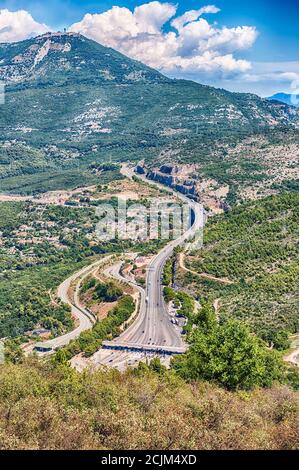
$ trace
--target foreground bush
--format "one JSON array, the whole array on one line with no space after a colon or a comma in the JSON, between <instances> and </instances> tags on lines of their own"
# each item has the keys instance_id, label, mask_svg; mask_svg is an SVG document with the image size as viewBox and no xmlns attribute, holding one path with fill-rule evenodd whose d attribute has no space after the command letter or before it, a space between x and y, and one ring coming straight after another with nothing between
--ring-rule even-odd
<instances>
[{"instance_id":1,"label":"foreground bush","mask_svg":"<svg viewBox=\"0 0 299 470\"><path fill-rule=\"evenodd\" d=\"M115 371L102 371L79 374L65 365L55 366L38 364L32 360L20 365L0 366L0 449L219 449L294 449L299 448L298 395L284 386L250 392L230 392L205 382L188 384L170 372L154 372L145 367L122 374Z\"/></svg>"},{"instance_id":2,"label":"foreground bush","mask_svg":"<svg viewBox=\"0 0 299 470\"><path fill-rule=\"evenodd\" d=\"M281 356L278 352L267 349L265 343L251 333L249 327L236 320L229 320L223 324L219 324L212 306L205 304L196 316L192 318L192 329L188 336L190 347L184 355L176 357L173 361L173 366L179 375L188 380L206 380L213 381L231 390L242 389L248 390L257 386L262 387L270 387L276 382L284 382L286 378L286 368L282 361Z\"/></svg>"}]
</instances>

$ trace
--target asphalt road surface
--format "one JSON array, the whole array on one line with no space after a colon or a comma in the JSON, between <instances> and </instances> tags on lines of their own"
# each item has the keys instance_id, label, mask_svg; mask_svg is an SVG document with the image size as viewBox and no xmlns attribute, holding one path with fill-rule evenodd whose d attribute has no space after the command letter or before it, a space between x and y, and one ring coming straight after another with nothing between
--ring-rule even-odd
<instances>
[{"instance_id":1,"label":"asphalt road surface","mask_svg":"<svg viewBox=\"0 0 299 470\"><path fill-rule=\"evenodd\" d=\"M186 347L183 342L180 328L173 324L167 310L163 294L162 277L165 264L172 254L176 247L185 245L189 240L193 239L198 230L203 228L204 220L204 214L201 205L178 193L173 191L173 193L191 208L194 214L194 220L193 224L182 236L177 239L172 241L158 253L149 265L147 274L145 290L138 286L134 286L139 290L141 297L141 306L138 319L118 338L111 342L111 346L114 343L116 347L123 346L128 347L136 345L149 345L173 348L178 350L185 350ZM114 350L109 354L105 353L105 357L99 353L98 362L102 364L114 367L122 368L125 360L130 364L130 355L128 351ZM119 264L110 269L109 275L117 279L121 279L120 270L121 265ZM132 177L134 173L126 167L123 167L123 174L128 177ZM151 181L151 183L163 188L165 187ZM132 352L132 357L136 354ZM142 176L141 179L146 180Z\"/></svg>"},{"instance_id":2,"label":"asphalt road surface","mask_svg":"<svg viewBox=\"0 0 299 470\"><path fill-rule=\"evenodd\" d=\"M181 329L172 323L164 299L162 281L163 272L165 264L172 254L174 249L179 246L185 246L204 225L204 217L202 206L183 195L174 191L168 190L192 209L194 216L193 224L183 235L167 244L153 259L148 267L145 290L132 280L124 279L120 273L122 263L117 263L106 270L106 274L120 281L125 281L137 290L140 295L139 315L129 328L110 344L117 346L133 347L143 345L146 349L150 346L157 347L161 350L169 348L182 353L186 348L181 335ZM72 314L79 323L75 330L62 336L36 346L41 346L52 351L66 345L72 340L77 338L82 332L92 328L95 321L90 312L80 305L78 295L80 280L88 275L99 265L105 262L106 258L96 262L73 275L62 283L58 289L58 297L65 303L71 306ZM95 356L95 362L99 364L122 368L147 357L154 357L150 352L132 352L125 350L101 350ZM78 278L73 304L68 295L69 287ZM130 179L135 173L124 165L121 172ZM165 189L163 185L151 181L149 182L160 188ZM147 181L145 177L139 176L142 180Z\"/></svg>"}]
</instances>

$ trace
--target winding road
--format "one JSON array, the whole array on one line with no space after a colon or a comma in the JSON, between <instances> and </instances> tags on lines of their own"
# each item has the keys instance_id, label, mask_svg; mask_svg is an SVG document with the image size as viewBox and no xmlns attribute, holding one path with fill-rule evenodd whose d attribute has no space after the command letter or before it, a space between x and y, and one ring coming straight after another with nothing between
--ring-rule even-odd
<instances>
[{"instance_id":1,"label":"winding road","mask_svg":"<svg viewBox=\"0 0 299 470\"><path fill-rule=\"evenodd\" d=\"M125 280L139 290L141 297L140 312L136 321L121 335L113 341L104 343L103 349L96 354L94 359L96 363L110 366L120 368L124 367L126 360L130 364L130 359L139 352L139 355L146 354L151 350L157 349L157 355L166 353L181 354L187 349L182 339L180 328L173 324L167 310L163 294L162 277L165 264L172 255L175 248L179 246L184 246L189 240L193 239L196 234L204 225L204 212L202 206L183 195L174 191L170 191L187 204L194 214L194 221L192 225L182 236L177 239L172 241L158 253L151 262L148 268L146 282L146 289L141 288L131 281ZM124 280L120 273L121 266L119 264L110 269L109 274L116 279L120 280ZM136 173L124 166L122 171L125 176L131 178ZM149 181L160 188L166 189L158 183ZM146 177L139 176L144 182ZM111 349L110 353L107 353L106 349Z\"/></svg>"},{"instance_id":2,"label":"winding road","mask_svg":"<svg viewBox=\"0 0 299 470\"><path fill-rule=\"evenodd\" d=\"M166 245L152 260L148 267L145 290L133 280L123 276L121 272L123 262L118 262L108 267L105 271L106 276L128 284L138 292L140 297L139 306L139 314L129 327L117 338L113 341L103 343L103 348L92 356L92 364L96 366L108 366L122 370L147 358L158 356L165 360L167 353L169 362L169 355L183 353L187 348L183 342L180 328L172 323L164 301L162 279L165 264L172 255L175 248L179 246L185 246L203 229L206 219L206 215L201 205L181 194L168 188L172 193L184 203L188 205L193 214L193 224L182 236ZM72 331L62 336L46 342L36 344L34 350L41 356L50 354L74 340L83 332L92 328L96 320L92 314L80 304L79 297L80 286L83 280L98 267L111 260L112 256L106 256L69 277L58 288L57 295L63 303L70 305L73 317L77 320L78 326ZM137 175L124 164L122 171L123 175L129 178L135 176L146 182L146 176ZM299 352L298 348L286 357L285 361L290 362L298 366L299 360ZM69 298L69 289L77 281L72 299ZM165 189L164 185L151 181L149 182L161 189ZM216 279L221 282L225 280Z\"/></svg>"},{"instance_id":3,"label":"winding road","mask_svg":"<svg viewBox=\"0 0 299 470\"><path fill-rule=\"evenodd\" d=\"M183 235L167 244L153 259L148 267L146 281L146 288L144 289L131 280L123 277L121 271L122 263L118 262L106 269L106 275L131 285L140 294L139 313L136 319L118 338L110 342L104 342L103 348L94 355L93 362L97 365L107 365L111 367L124 368L128 365L138 361L145 356L180 354L186 350L186 346L183 341L180 328L172 323L171 318L168 313L163 294L162 277L165 264L172 255L175 248L179 246L184 246L193 239L198 231L203 229L204 223L204 212L202 206L182 194L169 189L170 194L171 192L184 203L188 205L193 215L194 222ZM72 314L79 323L76 329L62 336L43 343L36 344L35 349L39 354L48 354L68 344L75 339L84 331L91 329L96 320L89 311L80 305L78 293L81 282L86 277L98 266L105 263L110 257L105 257L68 278L58 287L58 296L62 302L71 306ZM122 171L123 175L129 178L137 175L142 181L147 181L146 177L136 174L124 164ZM72 302L68 294L70 287L78 279ZM166 189L163 185L156 182L149 181L160 189Z\"/></svg>"},{"instance_id":4,"label":"winding road","mask_svg":"<svg viewBox=\"0 0 299 470\"><path fill-rule=\"evenodd\" d=\"M46 342L38 343L35 346L34 351L40 354L50 354L57 349L67 345L73 340L79 337L81 333L92 328L96 321L92 314L86 309L80 305L79 298L79 288L82 281L85 278L96 268L102 265L112 257L108 256L97 261L74 274L64 281L58 288L57 293L58 298L64 303L70 306L72 315L78 321L78 326L70 332L62 336L53 339ZM74 300L72 301L69 297L69 290L71 286L76 280L78 280L74 294Z\"/></svg>"}]
</instances>

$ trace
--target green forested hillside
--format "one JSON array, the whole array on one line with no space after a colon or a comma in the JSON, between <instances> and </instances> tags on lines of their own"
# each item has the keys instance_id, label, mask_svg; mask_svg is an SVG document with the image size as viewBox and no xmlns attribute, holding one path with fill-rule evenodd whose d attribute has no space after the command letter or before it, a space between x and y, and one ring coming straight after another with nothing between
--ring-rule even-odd
<instances>
[{"instance_id":1,"label":"green forested hillside","mask_svg":"<svg viewBox=\"0 0 299 470\"><path fill-rule=\"evenodd\" d=\"M289 347L288 336L299 331L299 195L297 191L299 134L299 110L277 102L270 102L250 94L236 94L183 80L172 80L143 65L77 34L49 34L15 44L0 44L0 79L6 82L6 102L0 108L0 192L32 194L99 183L95 194L82 190L64 201L60 194L54 200L34 198L25 202L0 202L0 338L5 338L6 364L0 364L0 449L161 449L298 449L298 370L283 362L283 351ZM184 340L189 344L188 352L172 359L169 371L157 359L122 373L109 368L79 373L69 365L74 355L82 366L93 363L88 358L101 348L103 340L116 337L135 309L133 297L123 294L118 285L101 280L94 285L82 284L92 299L117 303L104 319L99 318L94 327L51 356L39 360L34 354L25 358L20 346L27 339L23 336L35 328L47 328L52 336L59 336L74 327L69 308L55 299L56 287L72 273L106 253L124 253L154 254L166 241L157 240L135 241L114 239L110 242L95 241L96 207L104 201L116 208L121 162L142 160L149 169L161 163L192 163L190 177L213 188L223 185L219 199L223 204L228 189L229 212L208 220L203 250L186 255L185 265L177 263L178 251L166 265L163 278L165 299L173 302L174 322L182 320ZM263 190L287 192L260 199ZM110 180L118 180L111 194L105 185ZM250 198L258 200L236 206L235 201ZM122 192L140 194L125 184ZM140 201L150 206L145 194Z\"/></svg>"},{"instance_id":2,"label":"green forested hillside","mask_svg":"<svg viewBox=\"0 0 299 470\"><path fill-rule=\"evenodd\" d=\"M94 228L97 222L94 210L69 207L40 205L29 202L24 203L8 202L0 204L0 230L1 234L0 257L0 337L18 336L44 322L49 318L59 322L56 334L60 334L67 329L73 326L68 309L62 305L58 306L53 305L49 293L51 289L55 290L59 284L73 272L80 269L84 264L89 262L90 257L113 248L100 245L91 247L87 236Z\"/></svg>"},{"instance_id":3,"label":"green forested hillside","mask_svg":"<svg viewBox=\"0 0 299 470\"><path fill-rule=\"evenodd\" d=\"M79 271L81 267L92 262L93 257L100 256L106 253L122 253L132 248L133 244L130 240L111 240L111 242L101 242L96 238L95 229L99 219L96 214L96 204L102 201L93 201L94 207L87 202L85 207L42 204L36 202L0 202L0 337L19 336L26 331L34 328L50 318L58 322L58 327L52 332L57 335L73 326L68 310L62 306L56 307L51 301L50 292L55 292L59 284L74 272ZM154 252L163 242L154 240L147 243L134 243L134 250ZM105 201L114 204L118 201L114 199Z\"/></svg>"},{"instance_id":4,"label":"green forested hillside","mask_svg":"<svg viewBox=\"0 0 299 470\"><path fill-rule=\"evenodd\" d=\"M90 163L115 159L119 161L145 158L152 165L165 150L177 160L202 163L202 171L217 177L217 169L212 166L225 157L225 147L236 143L250 135L282 130L285 137L297 128L299 123L299 110L278 102L273 103L250 94L236 94L184 80L170 80L156 71L121 54L76 34L52 34L13 44L0 45L0 78L7 83L5 105L0 107L0 176L3 180L2 190L17 190L17 183L21 186L22 176L28 181L27 192L45 173L53 175L48 182L48 188L62 187L68 182L68 178L60 179L58 172L74 171L79 165L86 181L90 175L84 173ZM227 172L226 177L230 182L234 180L234 173ZM214 153L219 149L220 142L223 147L216 161ZM240 171L240 178L247 174L245 168Z\"/></svg>"},{"instance_id":5,"label":"green forested hillside","mask_svg":"<svg viewBox=\"0 0 299 470\"><path fill-rule=\"evenodd\" d=\"M299 332L299 299L298 294L299 256L299 193L290 192L234 207L229 213L211 220L206 227L204 239L204 248L186 259L187 267L198 273L207 273L216 277L231 280L232 284L224 284L188 273L184 275L183 283L187 286L191 285L200 297L207 297L211 300L219 299L219 314L221 319L232 318L244 320L251 325L255 332L264 338L279 344L282 339L276 338L283 330L290 333Z\"/></svg>"}]
</instances>

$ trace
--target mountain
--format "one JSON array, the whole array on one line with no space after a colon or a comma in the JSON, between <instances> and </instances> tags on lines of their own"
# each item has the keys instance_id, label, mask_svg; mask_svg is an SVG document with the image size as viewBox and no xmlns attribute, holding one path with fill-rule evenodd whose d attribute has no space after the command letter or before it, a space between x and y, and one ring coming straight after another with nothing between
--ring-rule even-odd
<instances>
[{"instance_id":1,"label":"mountain","mask_svg":"<svg viewBox=\"0 0 299 470\"><path fill-rule=\"evenodd\" d=\"M270 101L278 101L286 104L290 106L294 106L299 107L299 95L290 94L282 93L277 93L272 96L267 98Z\"/></svg>"},{"instance_id":2,"label":"mountain","mask_svg":"<svg viewBox=\"0 0 299 470\"><path fill-rule=\"evenodd\" d=\"M11 44L0 44L1 65L0 72L1 79L11 83L30 83L36 82L45 86L83 82L87 80L91 83L104 83L112 81L118 84L134 83L138 79L151 83L160 82L168 82L169 80L158 72L136 61L127 58L113 49L105 47L76 33L48 33L33 39Z\"/></svg>"},{"instance_id":3,"label":"mountain","mask_svg":"<svg viewBox=\"0 0 299 470\"><path fill-rule=\"evenodd\" d=\"M282 132L285 139L287 132L297 133L299 123L299 110L282 103L269 101L251 94L233 93L183 80L173 80L150 68L115 51L75 33L48 33L33 39L11 44L0 44L0 79L6 83L6 102L0 108L0 182L2 191L27 192L77 185L79 178L81 185L91 181L90 165L110 159L119 161L145 159L150 166L161 160L197 162L205 167L211 163L215 149L219 149L220 144L226 148L219 154L220 161L227 151L226 147L253 135ZM74 174L80 165L80 178Z\"/></svg>"}]
</instances>

